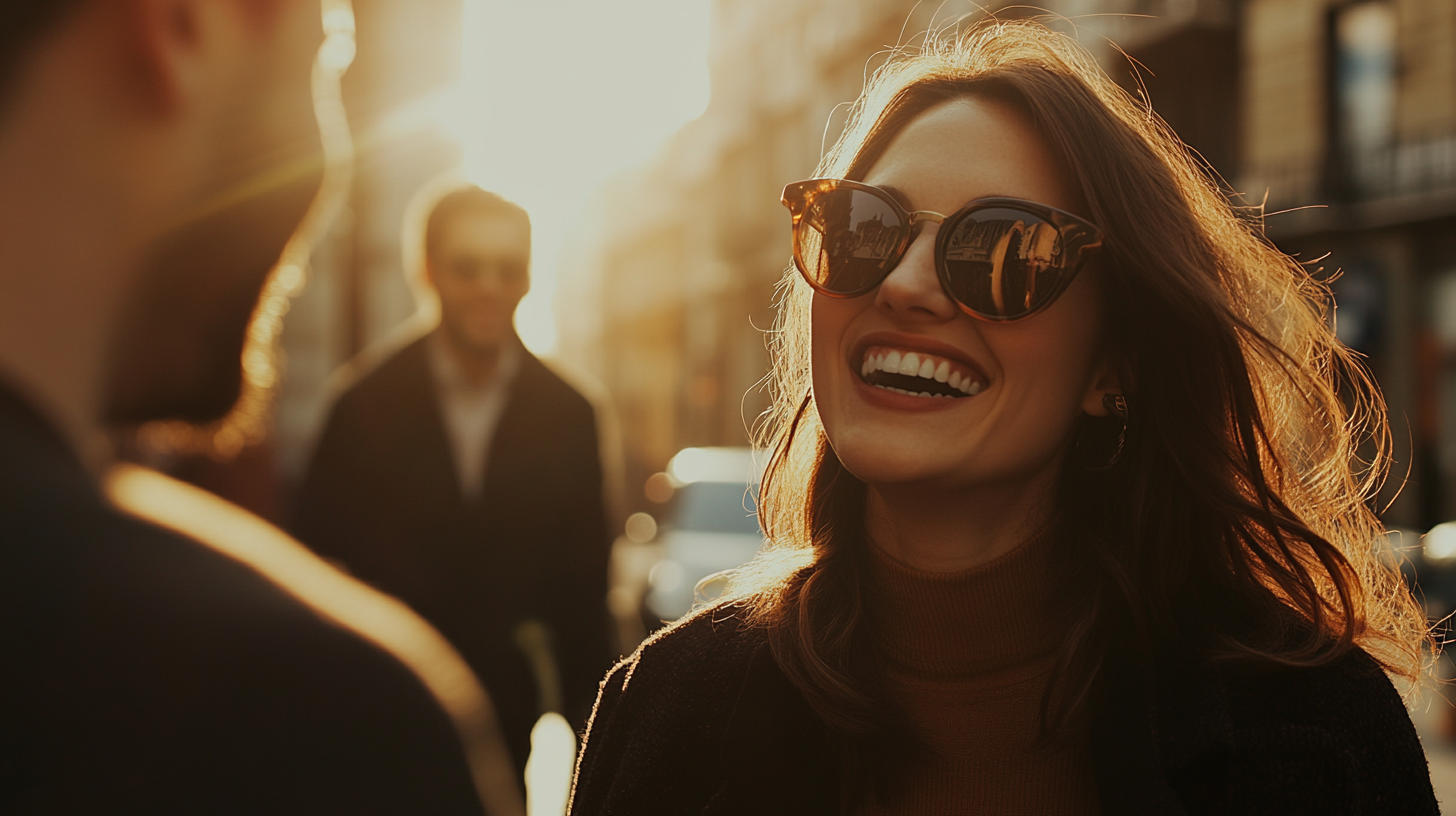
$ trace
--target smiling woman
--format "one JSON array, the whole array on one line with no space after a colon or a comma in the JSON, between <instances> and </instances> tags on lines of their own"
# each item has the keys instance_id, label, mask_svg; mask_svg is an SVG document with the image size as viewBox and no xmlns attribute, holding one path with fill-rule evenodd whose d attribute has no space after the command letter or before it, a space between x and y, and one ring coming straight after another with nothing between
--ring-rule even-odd
<instances>
[{"instance_id":1,"label":"smiling woman","mask_svg":"<svg viewBox=\"0 0 1456 816\"><path fill-rule=\"evenodd\" d=\"M1013 208L1041 203L1063 211L1082 207L1058 161L1022 114L1007 103L967 96L939 104L905 125L865 177L880 189L897 191L908 206L949 213L996 195L995 220L961 219L904 230L909 243L897 263L886 263L873 290L854 297L820 290L811 307L813 394L817 412L833 452L850 472L867 484L873 540L888 553L913 566L942 570L975 566L1010 550L1046 524L1051 510L1050 491L1078 415L1106 415L1101 398L1117 387L1105 349L1095 269L1078 276L1075 267L1091 250L1066 252L1047 270L1068 280L1063 293L1005 320L1004 280L1019 251L1010 242L1036 214ZM963 232L968 220L976 227L992 226L984 263L950 271L942 238ZM934 376L941 366L957 375L959 388L942 390L951 399L932 399ZM996 310L989 317L948 294L978 288L993 295L973 304ZM1097 228L1081 221L1080 233L1093 236ZM879 373L865 373L883 355Z\"/></svg>"},{"instance_id":2,"label":"smiling woman","mask_svg":"<svg viewBox=\"0 0 1456 816\"><path fill-rule=\"evenodd\" d=\"M578 771L575 813L650 812L980 814L1438 812L1420 745L1391 678L1418 681L1428 637L1422 612L1378 555L1384 531L1366 503L1383 471L1384 412L1377 390L1325 320L1325 290L1236 211L1165 125L1111 82L1075 42L1032 22L986 24L892 61L875 76L817 178L785 188L795 234L776 347L776 404L768 430L775 455L762 487L761 523L773 544L721 601L648 642L604 683ZM1373 466L1354 456L1361 441L1374 442Z\"/></svg>"}]
</instances>

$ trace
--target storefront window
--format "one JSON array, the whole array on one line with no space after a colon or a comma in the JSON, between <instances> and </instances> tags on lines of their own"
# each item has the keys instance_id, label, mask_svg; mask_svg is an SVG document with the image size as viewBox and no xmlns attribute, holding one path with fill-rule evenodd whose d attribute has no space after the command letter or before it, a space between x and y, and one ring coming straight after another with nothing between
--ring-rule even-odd
<instances>
[{"instance_id":1,"label":"storefront window","mask_svg":"<svg viewBox=\"0 0 1456 816\"><path fill-rule=\"evenodd\" d=\"M1385 0L1368 0L1337 9L1333 18L1334 136L1347 170L1357 186L1367 189L1389 176L1390 150L1394 134L1397 65L1396 20L1393 5Z\"/></svg>"}]
</instances>

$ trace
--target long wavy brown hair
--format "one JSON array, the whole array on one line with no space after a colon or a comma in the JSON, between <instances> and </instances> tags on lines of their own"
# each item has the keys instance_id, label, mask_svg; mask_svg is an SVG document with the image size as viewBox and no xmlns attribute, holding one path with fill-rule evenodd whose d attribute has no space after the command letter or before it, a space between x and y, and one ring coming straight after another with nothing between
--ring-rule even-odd
<instances>
[{"instance_id":1,"label":"long wavy brown hair","mask_svg":"<svg viewBox=\"0 0 1456 816\"><path fill-rule=\"evenodd\" d=\"M1043 704L1043 727L1051 732L1083 713L1114 640L1155 656L1168 644L1192 644L1207 659L1301 666L1322 666L1361 646L1397 678L1418 681L1429 639L1425 616L1381 552L1386 534L1371 505L1387 467L1384 403L1361 362L1334 337L1328 288L1264 237L1259 209L1234 207L1213 175L1152 111L1110 80L1077 42L1034 21L990 21L953 36L932 37L915 53L898 53L872 77L839 141L820 163L818 176L862 179L901 127L946 99L992 97L1018 108L1062 161L1106 240L1101 262L1105 329L1131 408L1123 453L1108 472L1083 467L1069 451L1058 486L1062 554L1070 616L1053 683ZM759 515L771 544L757 561L738 574L727 597L750 608L749 620L766 628L776 661L820 716L870 767L903 742L902 720L884 693L862 622L865 485L844 469L828 445L810 390L810 290L791 267L785 274L775 335L774 402L762 434L774 453L762 487ZM1080 439L1106 434L1105 421L1084 417Z\"/></svg>"}]
</instances>

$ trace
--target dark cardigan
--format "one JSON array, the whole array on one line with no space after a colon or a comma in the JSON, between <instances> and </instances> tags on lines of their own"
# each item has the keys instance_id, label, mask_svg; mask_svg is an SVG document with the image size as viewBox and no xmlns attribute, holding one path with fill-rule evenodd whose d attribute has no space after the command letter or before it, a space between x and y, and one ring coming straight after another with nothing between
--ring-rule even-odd
<instances>
[{"instance_id":1,"label":"dark cardigan","mask_svg":"<svg viewBox=\"0 0 1456 816\"><path fill-rule=\"evenodd\" d=\"M516 642L517 625L535 618L547 625L560 679L564 715L579 728L587 720L600 678L619 653L613 646L606 597L610 540L603 503L602 475L594 410L587 400L525 349L491 445L478 501L462 500L449 440L429 367L427 339L422 337L369 371L336 401L300 492L293 532L317 553L346 564L354 575L403 600L432 623L455 645L489 690L519 773L529 755L531 730L542 709L532 663Z\"/></svg>"},{"instance_id":2,"label":"dark cardigan","mask_svg":"<svg viewBox=\"0 0 1456 816\"><path fill-rule=\"evenodd\" d=\"M1157 672L1135 668L1133 660L1109 661L1092 715L1092 751L1103 814L1321 814L1439 814L1422 747L1398 693L1377 664L1363 651L1355 650L1325 668L1245 671L1160 661ZM762 631L742 624L742 610L724 606L705 610L651 639L604 680L578 765L570 814L577 816L680 814L841 814L839 763L830 733L776 665Z\"/></svg>"}]
</instances>

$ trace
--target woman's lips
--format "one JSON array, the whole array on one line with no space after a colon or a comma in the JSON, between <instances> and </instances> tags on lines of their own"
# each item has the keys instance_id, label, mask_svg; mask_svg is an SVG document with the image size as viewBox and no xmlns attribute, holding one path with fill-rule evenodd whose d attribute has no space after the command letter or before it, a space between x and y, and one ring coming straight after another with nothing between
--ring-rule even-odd
<instances>
[{"instance_id":1,"label":"woman's lips","mask_svg":"<svg viewBox=\"0 0 1456 816\"><path fill-rule=\"evenodd\" d=\"M918 398L961 399L979 394L987 385L983 374L955 359L919 350L878 344L867 346L863 351L858 373L862 381L873 388Z\"/></svg>"}]
</instances>

